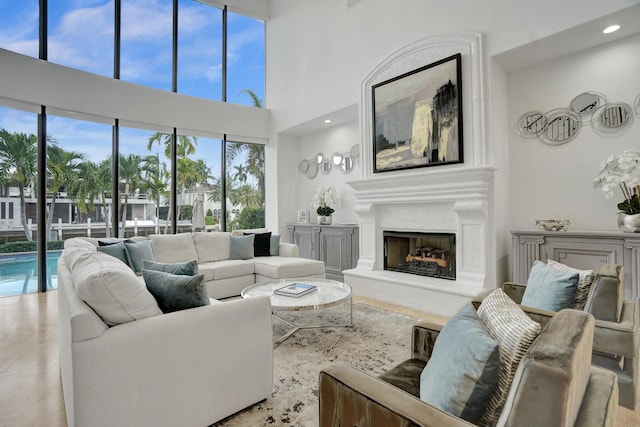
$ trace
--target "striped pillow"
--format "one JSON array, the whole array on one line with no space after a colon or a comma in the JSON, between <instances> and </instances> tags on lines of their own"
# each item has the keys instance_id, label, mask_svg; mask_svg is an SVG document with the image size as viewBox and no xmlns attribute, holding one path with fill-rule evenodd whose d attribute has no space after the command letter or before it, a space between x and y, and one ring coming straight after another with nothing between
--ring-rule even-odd
<instances>
[{"instance_id":1,"label":"striped pillow","mask_svg":"<svg viewBox=\"0 0 640 427\"><path fill-rule=\"evenodd\" d=\"M540 324L529 318L520 307L499 288L484 298L478 310L478 315L487 328L490 334L500 345L501 366L496 388L482 417L482 425L495 425L499 417L505 402L515 374L521 359L541 330Z\"/></svg>"},{"instance_id":2,"label":"striped pillow","mask_svg":"<svg viewBox=\"0 0 640 427\"><path fill-rule=\"evenodd\" d=\"M584 310L585 305L595 276L593 270L580 270L549 259L546 264L553 269L558 271L575 273L579 273L577 288L575 298L575 302L573 308L579 310Z\"/></svg>"}]
</instances>

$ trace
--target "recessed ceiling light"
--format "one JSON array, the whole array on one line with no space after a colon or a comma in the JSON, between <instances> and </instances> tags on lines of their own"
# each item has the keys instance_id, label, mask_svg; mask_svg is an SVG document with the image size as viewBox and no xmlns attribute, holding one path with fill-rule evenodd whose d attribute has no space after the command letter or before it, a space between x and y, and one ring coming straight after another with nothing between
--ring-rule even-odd
<instances>
[{"instance_id":1,"label":"recessed ceiling light","mask_svg":"<svg viewBox=\"0 0 640 427\"><path fill-rule=\"evenodd\" d=\"M620 25L616 24L615 25L611 25L605 28L602 32L605 34L609 34L619 30L621 27Z\"/></svg>"},{"instance_id":2,"label":"recessed ceiling light","mask_svg":"<svg viewBox=\"0 0 640 427\"><path fill-rule=\"evenodd\" d=\"M332 121L329 119L325 119L323 122L326 124L330 124Z\"/></svg>"}]
</instances>

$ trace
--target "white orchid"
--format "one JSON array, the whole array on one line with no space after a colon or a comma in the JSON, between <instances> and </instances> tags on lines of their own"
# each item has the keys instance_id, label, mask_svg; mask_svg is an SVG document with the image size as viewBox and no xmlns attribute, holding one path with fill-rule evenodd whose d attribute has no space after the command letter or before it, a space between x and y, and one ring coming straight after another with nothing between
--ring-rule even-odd
<instances>
[{"instance_id":1,"label":"white orchid","mask_svg":"<svg viewBox=\"0 0 640 427\"><path fill-rule=\"evenodd\" d=\"M328 216L332 214L335 210L334 208L340 206L340 202L335 188L332 186L321 186L317 191L313 197L311 203L312 206L316 207L316 211L318 215Z\"/></svg>"},{"instance_id":2,"label":"white orchid","mask_svg":"<svg viewBox=\"0 0 640 427\"><path fill-rule=\"evenodd\" d=\"M627 149L620 155L612 155L605 161L601 165L599 173L593 182L594 188L603 190L605 198L609 199L614 196L614 190L619 187L625 199L625 200L617 205L621 212L631 215L640 213L640 152L636 149Z\"/></svg>"}]
</instances>

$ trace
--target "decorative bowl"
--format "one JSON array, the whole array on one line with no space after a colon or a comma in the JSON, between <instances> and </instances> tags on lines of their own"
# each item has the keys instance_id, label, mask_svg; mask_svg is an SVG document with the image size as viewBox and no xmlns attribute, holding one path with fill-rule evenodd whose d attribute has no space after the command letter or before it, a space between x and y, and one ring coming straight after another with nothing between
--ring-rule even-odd
<instances>
[{"instance_id":1,"label":"decorative bowl","mask_svg":"<svg viewBox=\"0 0 640 427\"><path fill-rule=\"evenodd\" d=\"M535 224L541 229L548 231L567 231L568 227L570 224L570 220L563 220L548 219L544 220L535 220Z\"/></svg>"}]
</instances>

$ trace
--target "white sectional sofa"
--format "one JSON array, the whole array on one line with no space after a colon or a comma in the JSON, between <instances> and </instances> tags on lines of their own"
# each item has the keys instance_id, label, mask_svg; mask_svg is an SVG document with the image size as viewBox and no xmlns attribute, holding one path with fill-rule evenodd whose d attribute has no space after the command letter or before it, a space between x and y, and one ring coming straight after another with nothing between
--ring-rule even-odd
<instances>
[{"instance_id":1,"label":"white sectional sofa","mask_svg":"<svg viewBox=\"0 0 640 427\"><path fill-rule=\"evenodd\" d=\"M68 427L130 426L135 427L170 427L179 426L204 427L270 396L272 392L273 375L271 310L269 297L220 302L212 299L207 305L164 314L141 280L126 264L108 254L99 252L90 244L72 238L58 261L59 347L60 365L67 422Z\"/></svg>"}]
</instances>

